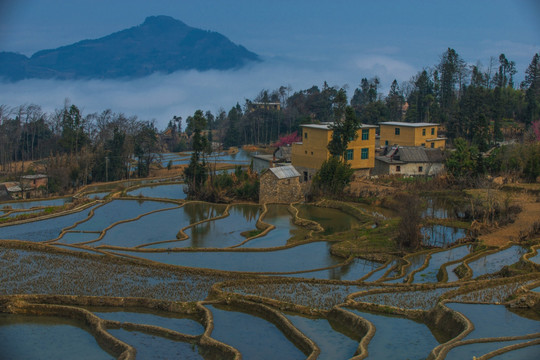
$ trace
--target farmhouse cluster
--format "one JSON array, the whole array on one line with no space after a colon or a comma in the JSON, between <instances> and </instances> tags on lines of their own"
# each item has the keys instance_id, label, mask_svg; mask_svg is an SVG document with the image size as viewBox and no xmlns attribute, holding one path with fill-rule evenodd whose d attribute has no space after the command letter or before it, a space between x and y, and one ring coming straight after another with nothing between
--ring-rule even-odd
<instances>
[{"instance_id":1,"label":"farmhouse cluster","mask_svg":"<svg viewBox=\"0 0 540 360\"><path fill-rule=\"evenodd\" d=\"M349 142L345 156L355 173L355 177L387 175L420 176L420 175L431 176L439 174L444 168L443 150L446 143L446 138L439 136L439 124L431 123L382 122L377 125L361 125L357 132L357 138ZM301 142L293 143L291 147L278 149L271 158L258 157L258 161L262 162L266 161L270 168L262 172L261 177L260 199L287 203L302 198L302 191L294 191L302 188L302 184L309 182L320 168L324 161L331 157L327 147L332 138L332 123L302 124ZM376 135L376 128L380 126L380 135Z\"/></svg>"}]
</instances>

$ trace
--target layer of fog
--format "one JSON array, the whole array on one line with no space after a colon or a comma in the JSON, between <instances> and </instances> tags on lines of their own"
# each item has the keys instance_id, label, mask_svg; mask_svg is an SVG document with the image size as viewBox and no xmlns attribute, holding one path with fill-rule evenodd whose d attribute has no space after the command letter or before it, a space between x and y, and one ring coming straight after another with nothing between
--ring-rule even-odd
<instances>
[{"instance_id":1,"label":"layer of fog","mask_svg":"<svg viewBox=\"0 0 540 360\"><path fill-rule=\"evenodd\" d=\"M290 62L290 60L270 59L238 70L201 72L195 71L179 72L167 75L157 74L134 80L84 80L71 81L49 80L26 80L15 83L0 83L0 104L13 107L25 104L36 104L41 106L44 111L50 112L63 107L66 99L77 106L86 114L110 109L130 116L135 115L144 120L155 120L159 129L163 129L174 115L185 117L193 114L197 109L208 110L215 113L221 109L227 111L237 103L243 105L246 99L253 99L264 89L272 91L282 86L290 86L292 90L291 95L296 91L307 89L314 85L321 87L325 80L330 86L347 87L350 97L359 85L361 78L377 76L381 79L381 90L388 89L394 77L400 82L407 80L418 71L413 66L388 56L364 56L351 56L333 64L315 60Z\"/></svg>"}]
</instances>

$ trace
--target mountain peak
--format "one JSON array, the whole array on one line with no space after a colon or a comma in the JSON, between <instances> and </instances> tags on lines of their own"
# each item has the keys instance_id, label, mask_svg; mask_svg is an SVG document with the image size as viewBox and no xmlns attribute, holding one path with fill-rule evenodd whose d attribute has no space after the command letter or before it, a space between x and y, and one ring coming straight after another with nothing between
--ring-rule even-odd
<instances>
[{"instance_id":1,"label":"mountain peak","mask_svg":"<svg viewBox=\"0 0 540 360\"><path fill-rule=\"evenodd\" d=\"M0 65L0 76L11 81L17 81L26 78L58 78L63 79L86 78L134 78L146 76L156 72L169 73L181 70L224 70L241 67L252 61L260 61L259 56L234 43L221 34L190 27L181 21L165 15L147 17L141 25L117 32L98 39L82 41L55 49L39 51L30 58L16 56L12 53L0 53Z\"/></svg>"},{"instance_id":2,"label":"mountain peak","mask_svg":"<svg viewBox=\"0 0 540 360\"><path fill-rule=\"evenodd\" d=\"M172 17L165 15L158 15L154 16L151 16L147 17L141 26L187 26L185 23Z\"/></svg>"}]
</instances>

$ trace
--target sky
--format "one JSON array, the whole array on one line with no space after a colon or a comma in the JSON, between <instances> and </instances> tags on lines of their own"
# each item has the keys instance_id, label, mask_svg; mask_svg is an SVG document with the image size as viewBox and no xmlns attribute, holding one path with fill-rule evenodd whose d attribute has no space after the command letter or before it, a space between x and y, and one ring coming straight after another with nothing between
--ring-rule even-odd
<instances>
[{"instance_id":1,"label":"sky","mask_svg":"<svg viewBox=\"0 0 540 360\"><path fill-rule=\"evenodd\" d=\"M12 51L30 56L40 50L54 48L86 39L95 39L142 23L147 16L169 15L193 27L216 31L261 56L263 61L239 70L195 72L179 72L168 75L155 74L145 78L128 81L110 80L70 81L48 80L25 80L14 84L0 83L0 103L12 107L31 103L40 105L47 112L63 107L66 97L86 114L109 109L146 120L155 119L159 129L163 129L174 114L185 118L198 109L215 113L221 109L227 111L238 102L242 105L246 99L253 99L263 89L273 90L282 86L290 86L294 92L327 82L332 86L346 87L350 97L362 78L381 78L381 91L386 93L393 79L402 84L424 68L436 66L446 48L454 48L467 63L488 66L491 57L504 53L509 60L515 61L518 72L516 79L520 81L534 54L540 50L540 0L382 0L378 1L356 0L196 0L0 0L0 51Z\"/></svg>"}]
</instances>

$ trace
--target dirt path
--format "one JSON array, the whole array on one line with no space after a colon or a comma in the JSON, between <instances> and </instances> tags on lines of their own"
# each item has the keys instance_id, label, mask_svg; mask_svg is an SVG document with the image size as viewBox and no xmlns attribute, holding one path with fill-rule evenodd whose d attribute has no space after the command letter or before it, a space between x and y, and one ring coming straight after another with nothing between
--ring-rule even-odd
<instances>
[{"instance_id":1,"label":"dirt path","mask_svg":"<svg viewBox=\"0 0 540 360\"><path fill-rule=\"evenodd\" d=\"M519 213L515 222L501 228L497 229L490 233L480 236L479 240L484 242L487 245L500 247L506 245L508 242L517 240L520 231L529 231L535 222L540 222L540 202L536 202L535 198L521 196L515 199L515 202L521 206L523 210Z\"/></svg>"}]
</instances>

